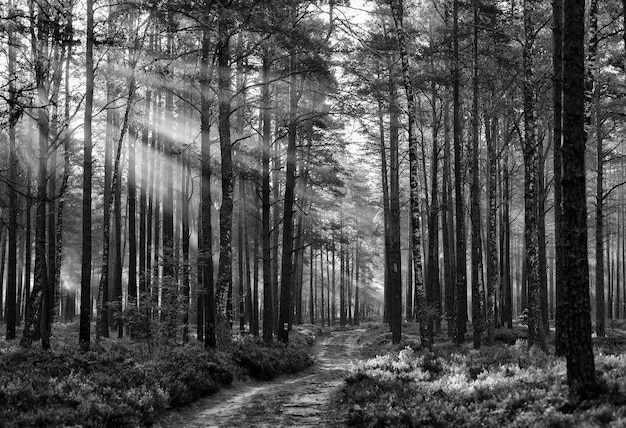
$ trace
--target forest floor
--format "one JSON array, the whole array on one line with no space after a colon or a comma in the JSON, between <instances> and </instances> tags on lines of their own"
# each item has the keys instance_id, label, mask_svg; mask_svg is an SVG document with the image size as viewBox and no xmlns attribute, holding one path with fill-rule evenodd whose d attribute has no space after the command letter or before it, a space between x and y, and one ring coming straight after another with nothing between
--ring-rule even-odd
<instances>
[{"instance_id":1,"label":"forest floor","mask_svg":"<svg viewBox=\"0 0 626 428\"><path fill-rule=\"evenodd\" d=\"M336 405L334 398L359 357L359 340L365 329L334 331L319 341L313 349L315 365L297 374L281 376L270 382L237 382L217 394L197 401L187 407L170 412L160 419L155 426L164 428L169 427L278 427L344 426L346 413Z\"/></svg>"}]
</instances>

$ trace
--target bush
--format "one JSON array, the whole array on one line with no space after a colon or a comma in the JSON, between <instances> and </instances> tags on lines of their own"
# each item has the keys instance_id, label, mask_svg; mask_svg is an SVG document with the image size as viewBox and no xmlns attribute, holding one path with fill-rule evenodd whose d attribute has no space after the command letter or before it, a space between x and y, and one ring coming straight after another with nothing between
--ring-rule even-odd
<instances>
[{"instance_id":1,"label":"bush","mask_svg":"<svg viewBox=\"0 0 626 428\"><path fill-rule=\"evenodd\" d=\"M267 380L272 379L278 375L288 373L294 373L312 365L313 361L309 355L304 349L290 345L285 345L281 343L272 343L270 346L255 338L246 338L240 342L234 351L233 356L236 363L246 369L249 376L256 379Z\"/></svg>"},{"instance_id":2,"label":"bush","mask_svg":"<svg viewBox=\"0 0 626 428\"><path fill-rule=\"evenodd\" d=\"M565 381L565 362L535 350L528 351L526 341L518 339L513 346L492 347L479 351L466 351L445 355L441 353L417 354L410 348L366 361L347 378L341 393L348 413L349 425L366 427L401 426L517 427L538 426L564 427L569 426L623 426L626 421L626 399L624 388L626 377L626 356L598 354L596 359L600 380L585 396L571 397Z\"/></svg>"},{"instance_id":3,"label":"bush","mask_svg":"<svg viewBox=\"0 0 626 428\"><path fill-rule=\"evenodd\" d=\"M98 426L131 427L152 425L156 416L168 409L183 406L199 398L213 393L232 382L235 375L245 373L253 377L268 379L282 373L293 373L311 365L312 361L302 341L300 346L276 344L266 346L250 338L229 346L230 352L208 351L196 343L179 346L161 347L158 353L146 353L143 337L136 340L103 340L97 348L83 354L68 346L46 352L36 348L26 350L15 346L0 348L0 426Z\"/></svg>"}]
</instances>

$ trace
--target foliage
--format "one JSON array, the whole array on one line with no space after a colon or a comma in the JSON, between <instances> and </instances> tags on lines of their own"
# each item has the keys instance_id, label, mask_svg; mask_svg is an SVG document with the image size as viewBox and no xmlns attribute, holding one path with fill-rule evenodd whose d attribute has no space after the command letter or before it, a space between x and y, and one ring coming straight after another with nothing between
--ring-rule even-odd
<instances>
[{"instance_id":1,"label":"foliage","mask_svg":"<svg viewBox=\"0 0 626 428\"><path fill-rule=\"evenodd\" d=\"M286 345L279 342L268 345L257 338L246 338L238 343L234 351L233 356L236 363L245 368L250 376L256 379L269 380L283 373L295 373L313 364L313 360L306 351L302 348L293 344Z\"/></svg>"},{"instance_id":2,"label":"foliage","mask_svg":"<svg viewBox=\"0 0 626 428\"><path fill-rule=\"evenodd\" d=\"M80 354L74 347L66 346L47 352L38 348L24 349L14 346L0 348L0 426L145 426L153 423L156 416L169 408L179 407L217 391L242 373L248 373L255 378L259 372L274 376L283 373L292 373L313 364L304 347L278 345L266 346L251 339L245 339L235 344L229 352L207 351L198 343L171 346L154 356L147 355L141 338L139 342L103 340L98 348ZM244 355L253 357L246 360Z\"/></svg>"},{"instance_id":3,"label":"foliage","mask_svg":"<svg viewBox=\"0 0 626 428\"><path fill-rule=\"evenodd\" d=\"M596 357L602 380L596 387L587 391L585 396L568 396L564 361L534 350L528 351L526 340L518 340L514 345L486 348L480 351L464 351L446 354L440 351L419 354L410 348L366 361L347 378L341 394L349 410L349 424L359 426L459 426L510 427L545 426L561 427L575 425L594 426L623 426L626 422L626 403L624 383L626 379L626 356L600 353Z\"/></svg>"}]
</instances>

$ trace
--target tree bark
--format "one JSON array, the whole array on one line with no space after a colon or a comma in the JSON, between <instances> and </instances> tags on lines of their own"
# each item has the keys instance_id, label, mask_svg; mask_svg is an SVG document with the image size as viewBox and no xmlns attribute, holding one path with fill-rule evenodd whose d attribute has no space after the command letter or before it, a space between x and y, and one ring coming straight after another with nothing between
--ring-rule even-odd
<instances>
[{"instance_id":1,"label":"tree bark","mask_svg":"<svg viewBox=\"0 0 626 428\"><path fill-rule=\"evenodd\" d=\"M263 272L263 339L265 343L271 344L273 336L273 322L275 309L272 290L273 288L271 234L270 214L271 204L270 170L271 146L271 116L270 93L270 61L268 49L266 49L263 58L263 65L262 72L263 84L261 90L261 106L263 117L263 126L262 131L263 135L262 166L262 187L261 191L262 207L262 250Z\"/></svg>"},{"instance_id":2,"label":"tree bark","mask_svg":"<svg viewBox=\"0 0 626 428\"><path fill-rule=\"evenodd\" d=\"M480 120L479 116L478 101L479 96L478 87L478 45L479 9L478 0L473 0L473 73L472 80L473 92L472 115L472 136L471 163L472 181L470 190L471 244L472 263L471 270L472 313L473 343L474 349L479 349L482 345L482 337L484 330L483 297L483 283L482 279L483 267L482 241L481 234L480 208L479 161L478 145Z\"/></svg>"},{"instance_id":3,"label":"tree bark","mask_svg":"<svg viewBox=\"0 0 626 428\"><path fill-rule=\"evenodd\" d=\"M568 383L575 393L595 383L595 373L591 335L588 256L587 251L587 213L585 189L585 167L584 163L585 143L584 120L584 17L585 5L583 0L570 0L564 9L563 56L563 103L562 188L562 216L556 221L561 221L563 236L563 271L561 289L565 291L564 296L565 322L567 342L566 354Z\"/></svg>"},{"instance_id":4,"label":"tree bark","mask_svg":"<svg viewBox=\"0 0 626 428\"><path fill-rule=\"evenodd\" d=\"M296 169L296 152L298 93L296 82L296 64L295 49L291 48L289 59L290 76L289 87L289 112L288 139L286 164L283 230L281 268L281 281L280 298L278 339L285 344L289 342L289 331L291 327L292 298L292 282L294 273L293 228L293 216L295 201ZM295 8L292 12L295 23Z\"/></svg>"},{"instance_id":5,"label":"tree bark","mask_svg":"<svg viewBox=\"0 0 626 428\"><path fill-rule=\"evenodd\" d=\"M416 99L411 79L409 60L405 39L405 31L403 25L404 10L402 0L392 0L391 4L394 21L397 31L397 41L400 53L404 84L408 105L408 124L410 187L410 208L412 223L412 236L414 275L417 299L416 304L420 322L420 333L422 346L431 347L433 340L432 335L428 336L425 327L424 311L428 310L424 304L424 288L421 258L421 235L420 200L418 157L419 146L417 136ZM400 331L392 339L395 344L400 342Z\"/></svg>"},{"instance_id":6,"label":"tree bark","mask_svg":"<svg viewBox=\"0 0 626 428\"><path fill-rule=\"evenodd\" d=\"M486 330L486 344L490 346L494 343L494 339L496 319L496 292L500 287L500 282L498 258L497 223L497 185L498 163L496 147L497 135L498 130L496 118L493 118L485 123L485 133L487 142L488 158L488 198L489 202L488 227L488 265L487 270L488 274L487 293Z\"/></svg>"},{"instance_id":7,"label":"tree bark","mask_svg":"<svg viewBox=\"0 0 626 428\"><path fill-rule=\"evenodd\" d=\"M211 178L210 125L210 101L208 97L209 69L209 29L204 29L202 33L201 74L201 192L201 216L199 250L199 263L202 274L202 291L204 319L204 342L205 348L216 348L216 309L212 252L212 233L211 210L212 205L211 186Z\"/></svg>"},{"instance_id":8,"label":"tree bark","mask_svg":"<svg viewBox=\"0 0 626 428\"><path fill-rule=\"evenodd\" d=\"M452 72L453 94L453 134L455 185L456 249L456 276L455 299L455 340L458 345L464 342L467 328L467 291L466 268L466 242L464 196L464 184L462 160L462 146L461 139L462 135L460 89L459 40L459 27L458 23L459 11L459 0L453 0L453 65Z\"/></svg>"},{"instance_id":9,"label":"tree bark","mask_svg":"<svg viewBox=\"0 0 626 428\"><path fill-rule=\"evenodd\" d=\"M542 325L541 306L541 287L539 275L539 234L538 201L539 193L538 170L539 158L536 135L536 114L535 110L536 100L534 76L534 63L533 58L535 39L536 0L524 0L524 25L525 37L523 53L523 67L524 71L523 84L524 112L524 160L525 182L524 198L525 202L524 219L524 232L526 247L525 259L527 264L528 280L528 347L537 346L542 350L546 350L545 333Z\"/></svg>"},{"instance_id":10,"label":"tree bark","mask_svg":"<svg viewBox=\"0 0 626 428\"><path fill-rule=\"evenodd\" d=\"M9 110L9 189L8 246L7 277L5 310L6 328L6 340L16 339L17 305L17 226L18 206L17 193L15 187L17 183L18 165L16 142L16 126L19 115L17 108L17 100L14 79L9 78L9 96L8 100ZM15 49L16 43L13 25L8 25L8 72L10 77L15 75L16 54ZM12 0L8 0L8 21L10 22L14 19L15 13ZM0 309L2 305L0 300Z\"/></svg>"},{"instance_id":11,"label":"tree bark","mask_svg":"<svg viewBox=\"0 0 626 428\"><path fill-rule=\"evenodd\" d=\"M219 102L218 115L218 127L220 144L221 164L221 177L222 199L219 213L220 251L216 289L217 307L218 316L230 319L230 315L226 313L227 302L225 293L232 288L232 226L233 204L233 175L232 146L230 128L231 100L230 37L230 24L227 11L222 7L219 12L217 53L218 59L218 98Z\"/></svg>"},{"instance_id":12,"label":"tree bark","mask_svg":"<svg viewBox=\"0 0 626 428\"><path fill-rule=\"evenodd\" d=\"M83 163L82 238L81 271L80 280L80 312L79 343L82 351L88 351L90 343L91 316L91 187L92 166L93 162L92 155L92 131L91 127L93 107L94 73L93 53L94 35L93 8L93 0L87 0L87 29L85 63L86 82L85 87L85 113L83 131ZM27 261L29 256L27 251Z\"/></svg>"},{"instance_id":13,"label":"tree bark","mask_svg":"<svg viewBox=\"0 0 626 428\"><path fill-rule=\"evenodd\" d=\"M394 72L390 68L389 83L389 121L390 125L389 136L390 147L389 154L389 214L388 218L389 226L389 261L388 265L389 297L389 317L393 343L399 343L401 334L402 309L401 298L402 286L401 247L400 202L399 159L399 131L400 127L399 118L401 110L399 105Z\"/></svg>"}]
</instances>

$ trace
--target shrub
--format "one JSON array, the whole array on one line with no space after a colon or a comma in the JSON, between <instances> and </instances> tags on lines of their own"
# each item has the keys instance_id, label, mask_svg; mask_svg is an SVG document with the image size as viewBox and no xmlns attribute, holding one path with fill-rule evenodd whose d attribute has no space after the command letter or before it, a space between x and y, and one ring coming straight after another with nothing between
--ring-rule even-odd
<instances>
[{"instance_id":1,"label":"shrub","mask_svg":"<svg viewBox=\"0 0 626 428\"><path fill-rule=\"evenodd\" d=\"M246 338L241 341L233 352L233 356L236 363L246 369L249 376L256 379L267 380L272 379L278 375L285 373L294 373L312 365L313 361L305 349L291 345L285 345L281 343L272 343L270 346L255 338Z\"/></svg>"},{"instance_id":2,"label":"shrub","mask_svg":"<svg viewBox=\"0 0 626 428\"><path fill-rule=\"evenodd\" d=\"M626 412L626 397L624 390L626 375L626 357L600 354L596 360L602 379L583 396L570 397L565 380L565 362L533 349L528 352L526 341L518 339L513 346L490 347L480 351L463 351L445 355L440 352L420 354L409 349L367 360L347 378L341 392L348 416L348 424L356 426L372 427L393 426L525 427L530 426L623 426Z\"/></svg>"}]
</instances>

